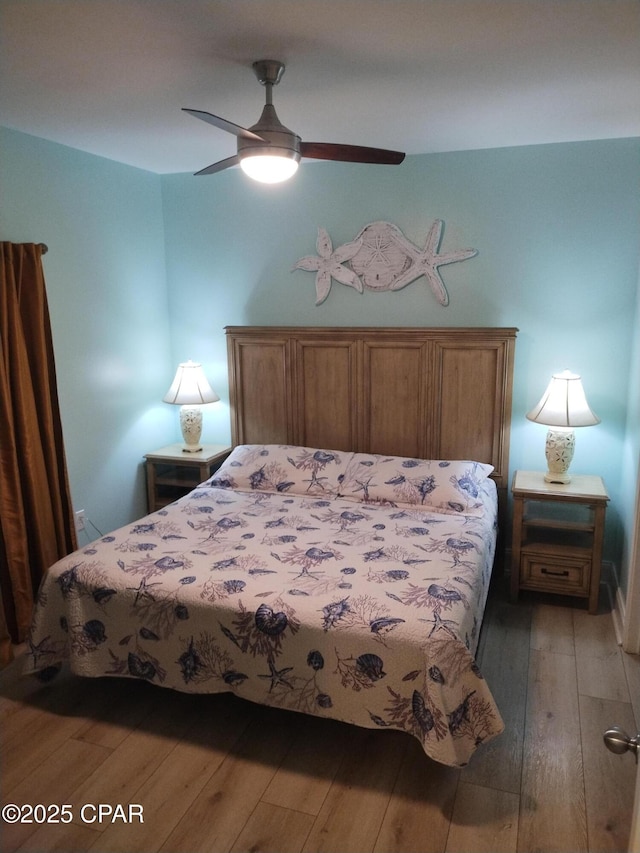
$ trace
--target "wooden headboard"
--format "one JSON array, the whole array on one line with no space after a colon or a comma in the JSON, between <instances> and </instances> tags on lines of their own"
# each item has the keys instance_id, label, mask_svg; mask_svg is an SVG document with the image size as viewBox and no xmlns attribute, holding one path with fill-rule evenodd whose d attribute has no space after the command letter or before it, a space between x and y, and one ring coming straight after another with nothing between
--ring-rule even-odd
<instances>
[{"instance_id":1,"label":"wooden headboard","mask_svg":"<svg viewBox=\"0 0 640 853\"><path fill-rule=\"evenodd\" d=\"M517 328L226 327L227 336L233 444L278 443L436 459L471 459L493 464L498 488L507 488L514 351Z\"/></svg>"}]
</instances>

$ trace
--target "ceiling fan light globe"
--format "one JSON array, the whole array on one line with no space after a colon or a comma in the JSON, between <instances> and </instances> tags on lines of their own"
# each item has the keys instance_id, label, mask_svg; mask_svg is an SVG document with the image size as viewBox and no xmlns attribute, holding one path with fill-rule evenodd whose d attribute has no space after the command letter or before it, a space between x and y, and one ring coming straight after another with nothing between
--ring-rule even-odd
<instances>
[{"instance_id":1,"label":"ceiling fan light globe","mask_svg":"<svg viewBox=\"0 0 640 853\"><path fill-rule=\"evenodd\" d=\"M240 163L242 170L251 178L263 183L278 183L287 180L293 176L298 168L298 158L293 151L276 155L272 154L267 155L261 154L243 154Z\"/></svg>"}]
</instances>

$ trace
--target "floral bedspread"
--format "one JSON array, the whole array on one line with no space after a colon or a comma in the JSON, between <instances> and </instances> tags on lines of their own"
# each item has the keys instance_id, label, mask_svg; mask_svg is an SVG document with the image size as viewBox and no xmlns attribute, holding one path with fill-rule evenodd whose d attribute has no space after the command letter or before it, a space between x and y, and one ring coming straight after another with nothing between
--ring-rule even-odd
<instances>
[{"instance_id":1,"label":"floral bedspread","mask_svg":"<svg viewBox=\"0 0 640 853\"><path fill-rule=\"evenodd\" d=\"M69 661L73 672L87 676L127 676L188 692L231 692L256 702L338 719L362 726L402 729L418 738L429 756L447 765L464 766L478 745L503 731L501 716L474 659L494 554L497 500L490 466L468 461L429 461L275 445L237 447L216 474L182 499L79 550L54 565L43 580L34 614L27 671L40 672Z\"/></svg>"}]
</instances>

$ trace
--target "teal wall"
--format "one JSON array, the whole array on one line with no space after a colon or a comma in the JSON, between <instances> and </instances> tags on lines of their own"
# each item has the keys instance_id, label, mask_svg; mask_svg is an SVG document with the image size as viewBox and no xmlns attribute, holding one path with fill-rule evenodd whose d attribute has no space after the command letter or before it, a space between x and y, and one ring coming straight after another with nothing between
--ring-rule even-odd
<instances>
[{"instance_id":1,"label":"teal wall","mask_svg":"<svg viewBox=\"0 0 640 853\"><path fill-rule=\"evenodd\" d=\"M582 374L587 396L603 424L579 431L572 471L603 474L612 497L607 529L607 556L617 564L626 587L625 567L620 564L632 518L629 503L636 486L628 464L640 445L638 290L640 247L639 139L475 151L410 157L399 168L306 162L292 182L271 188L251 183L237 169L201 179L184 174L160 177L4 129L2 137L0 238L18 241L46 241L51 247L45 261L74 504L85 507L100 529L116 527L141 513L143 502L141 459L144 452L180 438L175 409L160 402L179 360L200 359L222 400L206 409L204 439L220 443L230 438L224 325L252 324L457 326L497 325L518 327L511 449L511 468L542 469L545 428L528 422L523 415L540 397L552 372L568 367ZM317 307L313 273L291 269L299 257L314 253L318 225L327 228L335 247L349 241L370 221L389 220L419 245L436 217L445 220L442 251L474 246L478 256L441 269L451 299L448 308L437 303L424 278L395 293L359 293L335 282L326 303Z\"/></svg>"},{"instance_id":2,"label":"teal wall","mask_svg":"<svg viewBox=\"0 0 640 853\"><path fill-rule=\"evenodd\" d=\"M0 236L2 240L46 243L50 249L43 259L51 317L62 419L73 503L104 533L147 511L141 463L144 453L162 445L173 427L173 408L159 402L172 378L160 184L158 176L13 131L0 128ZM92 527L87 532L91 539L98 535ZM87 542L87 535L80 534L80 544Z\"/></svg>"},{"instance_id":3,"label":"teal wall","mask_svg":"<svg viewBox=\"0 0 640 853\"><path fill-rule=\"evenodd\" d=\"M621 558L618 563L620 567L619 576L620 586L625 592L628 588L629 573L633 556L631 551L633 531L637 528L634 509L640 486L640 276L638 282L638 297L634 322L634 341L630 361L630 375L627 414L627 426L623 448L620 487L623 537Z\"/></svg>"}]
</instances>

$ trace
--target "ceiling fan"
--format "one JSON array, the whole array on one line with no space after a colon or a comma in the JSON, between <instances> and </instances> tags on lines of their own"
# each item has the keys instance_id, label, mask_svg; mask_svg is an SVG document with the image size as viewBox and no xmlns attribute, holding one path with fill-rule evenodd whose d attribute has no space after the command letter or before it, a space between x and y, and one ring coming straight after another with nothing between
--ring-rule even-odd
<instances>
[{"instance_id":1,"label":"ceiling fan","mask_svg":"<svg viewBox=\"0 0 640 853\"><path fill-rule=\"evenodd\" d=\"M297 134L282 125L278 118L272 102L272 88L280 82L286 66L277 60L261 60L252 64L258 81L266 88L266 102L258 122L247 129L215 115L199 110L183 108L189 114L237 136L237 154L213 164L195 173L197 175L209 175L238 164L251 178L268 183L275 183L285 180L294 174L302 157L326 160L389 165L402 163L405 153L370 147L327 143L303 142Z\"/></svg>"}]
</instances>

